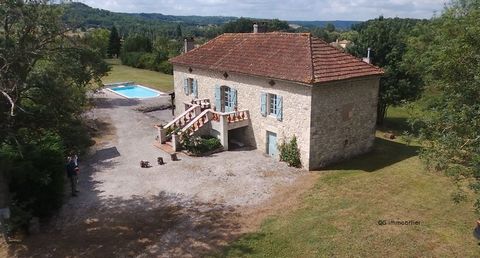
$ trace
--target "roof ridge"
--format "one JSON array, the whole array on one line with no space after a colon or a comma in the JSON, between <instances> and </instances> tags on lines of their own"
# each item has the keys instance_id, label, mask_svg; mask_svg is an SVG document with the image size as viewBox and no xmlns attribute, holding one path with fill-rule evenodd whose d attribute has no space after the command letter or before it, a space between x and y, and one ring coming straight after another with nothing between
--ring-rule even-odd
<instances>
[{"instance_id":1,"label":"roof ridge","mask_svg":"<svg viewBox=\"0 0 480 258\"><path fill-rule=\"evenodd\" d=\"M271 32L261 32L257 33L251 32L228 33L224 33L218 36L227 35L257 35L261 36L262 35L283 34L287 35L304 36L311 36L311 33L309 32L288 32L278 31L275 31Z\"/></svg>"}]
</instances>

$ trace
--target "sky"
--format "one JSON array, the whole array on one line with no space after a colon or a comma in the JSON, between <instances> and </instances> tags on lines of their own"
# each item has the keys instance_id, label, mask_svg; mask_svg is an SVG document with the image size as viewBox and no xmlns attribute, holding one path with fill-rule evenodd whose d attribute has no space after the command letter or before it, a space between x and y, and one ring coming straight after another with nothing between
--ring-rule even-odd
<instances>
[{"instance_id":1,"label":"sky","mask_svg":"<svg viewBox=\"0 0 480 258\"><path fill-rule=\"evenodd\" d=\"M116 12L122 12L137 13L141 12L150 13L159 13L173 15L229 16L259 18L277 18L283 20L353 20L362 21L375 18L381 15L385 17L418 18L431 18L435 13L441 13L446 0L282 0L168 0L78 0L92 7L104 9Z\"/></svg>"}]
</instances>

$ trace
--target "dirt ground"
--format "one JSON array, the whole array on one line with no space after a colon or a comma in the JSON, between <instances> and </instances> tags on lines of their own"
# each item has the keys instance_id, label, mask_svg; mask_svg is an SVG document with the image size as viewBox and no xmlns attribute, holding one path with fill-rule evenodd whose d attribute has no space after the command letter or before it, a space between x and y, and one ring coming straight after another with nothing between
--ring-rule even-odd
<instances>
[{"instance_id":1,"label":"dirt ground","mask_svg":"<svg viewBox=\"0 0 480 258\"><path fill-rule=\"evenodd\" d=\"M179 155L180 161L170 161L169 155L152 146L156 132L152 125L172 120L171 110L142 113L134 110L141 102L122 98L108 92L96 96L97 107L87 115L94 120L98 132L95 138L96 143L87 157L79 161L81 172L78 197L69 197L59 214L42 226L42 232L10 246L8 252L0 247L0 256L21 257L169 257L173 256L194 257L205 255L221 248L244 233L256 229L265 217L297 207L297 199L314 184L318 175L291 168L270 158L255 150L228 151L201 158ZM139 168L139 160L148 160L154 165L150 168ZM163 157L167 164L161 166L155 164L157 157ZM168 97L160 97L158 103L168 102Z\"/></svg>"}]
</instances>

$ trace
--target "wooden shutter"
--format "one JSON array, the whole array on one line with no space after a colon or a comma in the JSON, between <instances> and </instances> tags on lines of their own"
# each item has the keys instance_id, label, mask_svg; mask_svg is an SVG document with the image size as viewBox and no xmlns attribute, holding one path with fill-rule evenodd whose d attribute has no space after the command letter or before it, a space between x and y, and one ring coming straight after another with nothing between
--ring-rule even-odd
<instances>
[{"instance_id":1,"label":"wooden shutter","mask_svg":"<svg viewBox=\"0 0 480 258\"><path fill-rule=\"evenodd\" d=\"M220 86L216 85L215 88L215 105L216 111L221 112L221 102L222 98L221 94L221 90Z\"/></svg>"},{"instance_id":2,"label":"wooden shutter","mask_svg":"<svg viewBox=\"0 0 480 258\"><path fill-rule=\"evenodd\" d=\"M283 115L283 109L282 111L283 105L283 99L282 97L277 95L276 108L277 112L276 116L278 121L282 121Z\"/></svg>"},{"instance_id":3,"label":"wooden shutter","mask_svg":"<svg viewBox=\"0 0 480 258\"><path fill-rule=\"evenodd\" d=\"M184 81L184 93L187 95L189 95L188 86L188 78L185 78Z\"/></svg>"},{"instance_id":4,"label":"wooden shutter","mask_svg":"<svg viewBox=\"0 0 480 258\"><path fill-rule=\"evenodd\" d=\"M232 103L231 107L232 105L232 110L230 111L234 111L235 106L236 107L238 108L237 103L237 90L233 88L230 89L231 99L230 99Z\"/></svg>"},{"instance_id":5,"label":"wooden shutter","mask_svg":"<svg viewBox=\"0 0 480 258\"><path fill-rule=\"evenodd\" d=\"M261 105L260 109L262 116L266 116L267 114L267 93L263 93L262 91L261 96Z\"/></svg>"},{"instance_id":6,"label":"wooden shutter","mask_svg":"<svg viewBox=\"0 0 480 258\"><path fill-rule=\"evenodd\" d=\"M193 80L192 87L193 94L195 98L198 98L198 84L197 80Z\"/></svg>"}]
</instances>

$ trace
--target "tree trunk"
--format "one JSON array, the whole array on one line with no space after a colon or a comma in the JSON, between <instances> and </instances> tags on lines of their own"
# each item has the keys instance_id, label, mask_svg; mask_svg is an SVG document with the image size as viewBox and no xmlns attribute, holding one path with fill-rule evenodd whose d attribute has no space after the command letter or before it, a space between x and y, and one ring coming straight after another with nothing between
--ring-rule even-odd
<instances>
[{"instance_id":1,"label":"tree trunk","mask_svg":"<svg viewBox=\"0 0 480 258\"><path fill-rule=\"evenodd\" d=\"M377 108L377 122L376 120L377 125L383 125L386 114L387 107L388 107L385 103L379 102Z\"/></svg>"}]
</instances>

